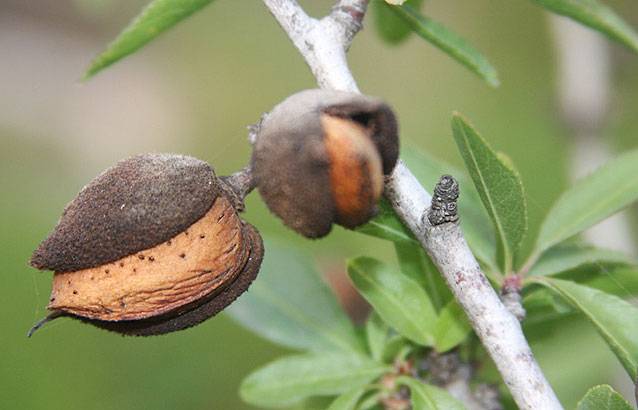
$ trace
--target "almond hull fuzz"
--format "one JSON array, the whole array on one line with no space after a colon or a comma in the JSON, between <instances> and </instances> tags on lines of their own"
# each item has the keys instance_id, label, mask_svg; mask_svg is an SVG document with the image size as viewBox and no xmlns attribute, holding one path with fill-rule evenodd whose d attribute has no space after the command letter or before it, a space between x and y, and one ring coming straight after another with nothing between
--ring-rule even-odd
<instances>
[{"instance_id":1,"label":"almond hull fuzz","mask_svg":"<svg viewBox=\"0 0 638 410\"><path fill-rule=\"evenodd\" d=\"M241 220L227 189L207 164L190 157L150 154L123 161L94 180L68 206L54 231L35 252L32 262L35 267L55 270L49 307L52 317L73 317L106 329L130 335L155 335L183 329L197 324L219 312L244 292L257 275L263 254L261 238L255 228ZM86 256L83 240L110 247ZM149 237L141 239L137 236L147 233L159 222L164 226ZM121 205L119 214L111 197L129 200ZM98 214L106 216L92 221L77 220ZM176 210L173 200L187 209Z\"/></svg>"},{"instance_id":2,"label":"almond hull fuzz","mask_svg":"<svg viewBox=\"0 0 638 410\"><path fill-rule=\"evenodd\" d=\"M67 205L56 227L34 252L30 262L33 267L59 272L75 271L108 263L159 244L183 231L207 212L220 192L219 181L209 164L192 157L170 154L143 154L123 160L97 177L81 190L77 197Z\"/></svg>"},{"instance_id":3,"label":"almond hull fuzz","mask_svg":"<svg viewBox=\"0 0 638 410\"><path fill-rule=\"evenodd\" d=\"M322 90L306 90L291 96L275 107L265 118L259 126L252 158L252 164L259 192L270 210L288 226L306 237L317 238L329 233L334 222L351 229L366 222L376 213L376 205L382 193L383 176L392 172L398 158L398 136L396 119L390 107L379 99L352 93Z\"/></svg>"}]
</instances>

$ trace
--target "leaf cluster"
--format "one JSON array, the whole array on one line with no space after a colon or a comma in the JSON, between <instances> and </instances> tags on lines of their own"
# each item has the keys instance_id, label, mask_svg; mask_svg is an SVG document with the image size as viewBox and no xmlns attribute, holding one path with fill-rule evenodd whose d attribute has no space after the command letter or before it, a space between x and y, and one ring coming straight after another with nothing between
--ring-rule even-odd
<instances>
[{"instance_id":1,"label":"leaf cluster","mask_svg":"<svg viewBox=\"0 0 638 410\"><path fill-rule=\"evenodd\" d=\"M331 408L358 409L376 405L405 386L411 391L410 399L414 408L451 408L447 401L454 400L446 392L427 382L428 372L400 373L401 364L415 364L429 353L444 354L452 350L459 352L476 351L478 346L464 312L452 297L436 267L386 203L381 203L382 213L357 231L393 242L399 266L393 266L368 256L348 260L347 270L352 283L374 310L362 328L353 328L315 272L310 272L311 261L290 265L291 256L270 252L270 258L281 258L282 267L271 267L267 260L263 275L253 289L230 310L245 325L270 340L308 351L305 355L279 359L249 376L241 389L242 397L251 403L264 406L288 406L313 396L335 397ZM469 180L460 172L425 155L412 151L403 156L425 186L433 185L441 173L457 174L462 188L460 212L462 228L468 233L468 241L494 285L499 288L509 276L520 276L529 321L546 320L548 311L552 311L554 319L580 313L589 320L618 358L633 381L638 374L638 309L621 297L638 290L638 267L634 260L623 254L582 244L573 239L575 235L638 199L638 181L630 177L638 171L638 151L628 152L607 164L563 193L544 220L533 252L524 259L519 246L527 229L526 203L522 181L510 160L503 154L495 151L467 120L457 114L452 118L452 133L470 174ZM587 394L579 409L595 402L610 387L598 387ZM284 318L274 314L272 304L289 306ZM282 380L298 385L294 388L275 384ZM268 283L270 298L261 297ZM394 381L389 386L381 382L389 377ZM348 364L332 367L333 360ZM484 353L472 359L485 360Z\"/></svg>"}]
</instances>

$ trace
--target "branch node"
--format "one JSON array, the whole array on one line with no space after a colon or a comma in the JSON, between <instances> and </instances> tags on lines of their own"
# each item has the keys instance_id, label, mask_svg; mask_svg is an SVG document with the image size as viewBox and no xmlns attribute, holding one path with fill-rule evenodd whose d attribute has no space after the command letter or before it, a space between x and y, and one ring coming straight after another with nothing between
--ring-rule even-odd
<instances>
[{"instance_id":1,"label":"branch node","mask_svg":"<svg viewBox=\"0 0 638 410\"><path fill-rule=\"evenodd\" d=\"M457 203L460 194L458 181L449 175L442 175L435 188L430 208L426 213L427 218L432 226L436 226L448 222L457 223L459 219Z\"/></svg>"},{"instance_id":2,"label":"branch node","mask_svg":"<svg viewBox=\"0 0 638 410\"><path fill-rule=\"evenodd\" d=\"M505 279L501 288L501 299L506 308L521 322L526 318L526 311L522 304L521 290L522 288L522 279L520 275L508 275Z\"/></svg>"},{"instance_id":3,"label":"branch node","mask_svg":"<svg viewBox=\"0 0 638 410\"><path fill-rule=\"evenodd\" d=\"M336 21L343 27L344 33L344 48L347 49L356 33L361 30L366 12L368 3L368 0L341 0L334 5L329 16Z\"/></svg>"}]
</instances>

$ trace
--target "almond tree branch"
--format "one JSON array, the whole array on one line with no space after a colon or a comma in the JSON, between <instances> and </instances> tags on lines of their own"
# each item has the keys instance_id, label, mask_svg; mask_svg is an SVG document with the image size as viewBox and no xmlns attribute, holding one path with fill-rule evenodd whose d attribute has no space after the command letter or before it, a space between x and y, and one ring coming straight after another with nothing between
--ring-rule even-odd
<instances>
[{"instance_id":1,"label":"almond tree branch","mask_svg":"<svg viewBox=\"0 0 638 410\"><path fill-rule=\"evenodd\" d=\"M399 161L391 176L386 181L384 194L398 215L412 232L432 258L467 315L475 331L495 363L518 406L522 409L547 410L562 408L536 361L524 336L519 322L506 308L490 285L469 248L458 225L452 222L434 226L424 217L430 208L431 197L425 190L403 162ZM330 14L319 20L309 17L295 0L262 0L304 58L314 75L319 87L354 92L359 90L347 64L346 53L355 34L360 30L367 6L368 0L341 0L336 3Z\"/></svg>"}]
</instances>

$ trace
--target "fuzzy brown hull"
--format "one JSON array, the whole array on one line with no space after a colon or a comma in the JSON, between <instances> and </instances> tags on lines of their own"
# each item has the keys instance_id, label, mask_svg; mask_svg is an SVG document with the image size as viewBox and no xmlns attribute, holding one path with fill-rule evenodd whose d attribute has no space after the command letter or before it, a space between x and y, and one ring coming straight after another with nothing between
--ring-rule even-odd
<instances>
[{"instance_id":1,"label":"fuzzy brown hull","mask_svg":"<svg viewBox=\"0 0 638 410\"><path fill-rule=\"evenodd\" d=\"M160 315L208 295L226 283L232 282L241 271L251 249L245 245L244 228L231 203L224 196L219 196L206 214L186 230L159 245L97 267L71 272L54 274L49 309L63 311L77 316L107 321L136 320Z\"/></svg>"}]
</instances>

